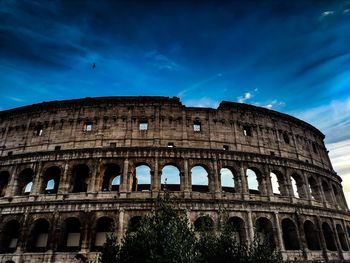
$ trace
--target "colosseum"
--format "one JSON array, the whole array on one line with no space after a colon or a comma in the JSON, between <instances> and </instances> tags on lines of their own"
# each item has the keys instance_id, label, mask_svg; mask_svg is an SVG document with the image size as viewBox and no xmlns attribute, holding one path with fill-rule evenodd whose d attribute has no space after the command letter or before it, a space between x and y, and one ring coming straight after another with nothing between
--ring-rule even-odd
<instances>
[{"instance_id":1,"label":"colosseum","mask_svg":"<svg viewBox=\"0 0 350 263\"><path fill-rule=\"evenodd\" d=\"M210 216L213 229L218 228L219 214L224 208L236 230L235 234L240 241L252 242L255 234L272 233L271 242L281 250L284 259L308 261L344 262L350 260L350 217L341 184L341 179L333 169L324 142L324 135L312 125L288 115L256 106L226 101L221 102L217 109L207 108L185 107L177 97L103 97L45 102L0 112L0 262L69 262L78 251L88 256L92 263L106 239L106 235L114 224L117 237L121 239L125 232L136 227L140 219L152 209L153 202L165 186L176 197L196 230L201 226L204 217Z\"/></svg>"}]
</instances>

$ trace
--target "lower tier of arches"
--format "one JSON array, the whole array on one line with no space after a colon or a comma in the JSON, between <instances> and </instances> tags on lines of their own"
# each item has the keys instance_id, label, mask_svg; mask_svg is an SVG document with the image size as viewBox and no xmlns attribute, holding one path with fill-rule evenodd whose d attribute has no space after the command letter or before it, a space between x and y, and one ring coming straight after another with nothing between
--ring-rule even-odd
<instances>
[{"instance_id":1,"label":"lower tier of arches","mask_svg":"<svg viewBox=\"0 0 350 263\"><path fill-rule=\"evenodd\" d=\"M39 202L0 207L0 262L61 262L65 262L77 252L85 254L93 261L99 249L105 241L107 232L114 231L120 241L127 230L135 231L142 217L149 214L154 204L151 200L137 199L132 200L128 199L108 199L92 202L82 201L53 203ZM330 261L335 260L350 261L350 215L335 210L301 206L290 204L272 204L268 202L245 201L235 202L227 200L215 201L209 200L179 199L178 210L186 214L195 231L199 234L205 231L219 231L219 225L225 220L235 228L234 234L236 239L241 242L251 242L256 237L266 236L273 245L282 251L284 259L292 260L296 259L308 261L323 260Z\"/></svg>"}]
</instances>

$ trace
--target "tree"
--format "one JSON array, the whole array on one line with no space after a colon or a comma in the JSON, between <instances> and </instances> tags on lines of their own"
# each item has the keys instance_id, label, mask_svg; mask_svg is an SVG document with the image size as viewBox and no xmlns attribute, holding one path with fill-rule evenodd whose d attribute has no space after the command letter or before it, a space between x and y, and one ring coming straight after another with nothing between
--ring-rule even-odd
<instances>
[{"instance_id":1,"label":"tree","mask_svg":"<svg viewBox=\"0 0 350 263\"><path fill-rule=\"evenodd\" d=\"M119 261L119 256L120 248L115 234L114 227L111 229L113 230L112 232L107 234L106 241L106 242L103 246L99 255L99 261L97 262L104 263L118 263Z\"/></svg>"},{"instance_id":2,"label":"tree","mask_svg":"<svg viewBox=\"0 0 350 263\"><path fill-rule=\"evenodd\" d=\"M126 263L131 262L137 263L140 262L173 263L177 262L182 263L190 263L194 262L196 254L195 248L196 242L194 231L189 227L186 215L180 211L176 210L174 204L166 191L164 198L159 197L156 202L154 213L150 216L143 218L138 229L134 232L127 232L123 240L120 252L120 262Z\"/></svg>"}]
</instances>

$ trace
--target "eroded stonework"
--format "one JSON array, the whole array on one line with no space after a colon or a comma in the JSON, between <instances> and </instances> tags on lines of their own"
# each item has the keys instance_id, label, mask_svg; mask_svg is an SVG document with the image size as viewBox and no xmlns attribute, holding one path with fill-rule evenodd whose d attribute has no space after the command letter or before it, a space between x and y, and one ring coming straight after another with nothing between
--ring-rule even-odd
<instances>
[{"instance_id":1,"label":"eroded stonework","mask_svg":"<svg viewBox=\"0 0 350 263\"><path fill-rule=\"evenodd\" d=\"M178 199L180 208L186 212L195 229L200 226L203 216L210 216L214 230L218 226L221 211L225 210L237 231L236 236L241 241L251 242L255 234L264 235L271 232L271 240L282 252L284 259L340 261L350 259L349 247L350 219L341 184L341 179L333 169L324 144L324 135L314 127L289 115L249 105L223 101L217 109L186 107L175 97L104 97L47 102L0 112L0 262L68 262L78 250L93 260L113 224L119 240L127 230L135 228L140 218L151 210L154 200L165 186Z\"/></svg>"}]
</instances>

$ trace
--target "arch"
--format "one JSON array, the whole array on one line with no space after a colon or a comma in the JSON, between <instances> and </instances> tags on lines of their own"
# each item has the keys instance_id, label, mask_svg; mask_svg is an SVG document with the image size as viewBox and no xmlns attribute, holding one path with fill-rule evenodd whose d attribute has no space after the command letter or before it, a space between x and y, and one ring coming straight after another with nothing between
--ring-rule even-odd
<instances>
[{"instance_id":1,"label":"arch","mask_svg":"<svg viewBox=\"0 0 350 263\"><path fill-rule=\"evenodd\" d=\"M314 177L309 177L308 179L309 187L312 199L319 201L321 200L321 198L319 188L317 182Z\"/></svg>"},{"instance_id":2,"label":"arch","mask_svg":"<svg viewBox=\"0 0 350 263\"><path fill-rule=\"evenodd\" d=\"M97 221L96 228L96 232L94 246L97 247L102 247L106 242L108 233L110 233L114 231L114 224L113 219L109 217L103 216L104 217L100 217Z\"/></svg>"},{"instance_id":3,"label":"arch","mask_svg":"<svg viewBox=\"0 0 350 263\"><path fill-rule=\"evenodd\" d=\"M23 170L22 170L19 175L18 178L18 182L17 195L29 195L32 189L32 183L34 176L34 172L31 168L27 168Z\"/></svg>"},{"instance_id":4,"label":"arch","mask_svg":"<svg viewBox=\"0 0 350 263\"><path fill-rule=\"evenodd\" d=\"M128 231L131 232L136 232L140 226L142 219L142 217L140 216L134 216L130 218L128 225Z\"/></svg>"},{"instance_id":5,"label":"arch","mask_svg":"<svg viewBox=\"0 0 350 263\"><path fill-rule=\"evenodd\" d=\"M121 174L121 170L119 166L115 164L111 163L109 163L104 166L104 172L102 186L101 190L104 191L119 191L120 182Z\"/></svg>"},{"instance_id":6,"label":"arch","mask_svg":"<svg viewBox=\"0 0 350 263\"><path fill-rule=\"evenodd\" d=\"M43 192L46 194L57 193L60 179L61 174L61 170L59 167L55 166L50 166L52 167L47 168L44 174L43 187Z\"/></svg>"},{"instance_id":7,"label":"arch","mask_svg":"<svg viewBox=\"0 0 350 263\"><path fill-rule=\"evenodd\" d=\"M270 174L272 190L273 194L279 195L281 194L280 189L280 184L277 176L275 172L271 172Z\"/></svg>"},{"instance_id":8,"label":"arch","mask_svg":"<svg viewBox=\"0 0 350 263\"><path fill-rule=\"evenodd\" d=\"M299 198L305 198L306 196L306 195L303 188L304 183L301 176L299 174L295 173L290 176L292 177L290 177L293 190L294 197Z\"/></svg>"},{"instance_id":9,"label":"arch","mask_svg":"<svg viewBox=\"0 0 350 263\"><path fill-rule=\"evenodd\" d=\"M72 171L72 188L71 192L76 193L82 192L86 192L87 190L88 183L90 170L88 166L84 164L79 164L75 166L74 167Z\"/></svg>"},{"instance_id":10,"label":"arch","mask_svg":"<svg viewBox=\"0 0 350 263\"><path fill-rule=\"evenodd\" d=\"M340 205L343 209L344 205L344 204L339 191L337 185L336 187L333 183L332 185L333 191L336 201L336 203Z\"/></svg>"},{"instance_id":11,"label":"arch","mask_svg":"<svg viewBox=\"0 0 350 263\"><path fill-rule=\"evenodd\" d=\"M256 220L256 232L259 243L264 244L266 241L271 248L275 248L274 232L273 229L272 224L270 220L264 217L261 217Z\"/></svg>"},{"instance_id":12,"label":"arch","mask_svg":"<svg viewBox=\"0 0 350 263\"><path fill-rule=\"evenodd\" d=\"M27 251L30 252L43 252L47 251L48 247L48 242L49 226L50 226L49 222L45 219L38 219L31 225L30 230L30 234L27 240Z\"/></svg>"},{"instance_id":13,"label":"arch","mask_svg":"<svg viewBox=\"0 0 350 263\"><path fill-rule=\"evenodd\" d=\"M135 169L135 172L132 179L132 191L150 191L151 189L151 169L148 165L144 164L139 164L141 165L137 165Z\"/></svg>"},{"instance_id":14,"label":"arch","mask_svg":"<svg viewBox=\"0 0 350 263\"><path fill-rule=\"evenodd\" d=\"M191 175L192 191L201 192L209 192L209 181L207 169L204 166L200 165L196 165L191 168Z\"/></svg>"},{"instance_id":15,"label":"arch","mask_svg":"<svg viewBox=\"0 0 350 263\"><path fill-rule=\"evenodd\" d=\"M337 250L334 237L334 234L332 230L328 224L329 223L324 222L322 225L322 230L326 244L327 249L331 251L335 251Z\"/></svg>"},{"instance_id":16,"label":"arch","mask_svg":"<svg viewBox=\"0 0 350 263\"><path fill-rule=\"evenodd\" d=\"M228 221L228 225L230 226L234 233L234 236L235 240L241 243L244 243L246 240L245 225L243 220L239 217L233 216L235 217L230 217Z\"/></svg>"},{"instance_id":17,"label":"arch","mask_svg":"<svg viewBox=\"0 0 350 263\"><path fill-rule=\"evenodd\" d=\"M200 232L209 231L213 231L214 229L214 222L210 216L206 215L207 216L201 216L197 218L194 222L194 230Z\"/></svg>"},{"instance_id":18,"label":"arch","mask_svg":"<svg viewBox=\"0 0 350 263\"><path fill-rule=\"evenodd\" d=\"M176 166L168 164L163 167L161 177L161 188L163 189L166 187L168 190L173 191L180 191L181 186L180 173L179 169Z\"/></svg>"},{"instance_id":19,"label":"arch","mask_svg":"<svg viewBox=\"0 0 350 263\"><path fill-rule=\"evenodd\" d=\"M326 181L322 181L322 189L324 193L326 201L330 203L333 203L333 200L330 186L329 185Z\"/></svg>"},{"instance_id":20,"label":"arch","mask_svg":"<svg viewBox=\"0 0 350 263\"><path fill-rule=\"evenodd\" d=\"M340 243L342 250L347 251L349 251L348 245L346 241L346 236L344 231L340 224L337 224L336 227L337 233Z\"/></svg>"},{"instance_id":21,"label":"arch","mask_svg":"<svg viewBox=\"0 0 350 263\"><path fill-rule=\"evenodd\" d=\"M223 168L220 169L221 188L223 192L228 192L235 193L235 179L236 177L232 169L223 167L225 168Z\"/></svg>"},{"instance_id":22,"label":"arch","mask_svg":"<svg viewBox=\"0 0 350 263\"><path fill-rule=\"evenodd\" d=\"M63 225L63 237L62 250L71 252L74 251L78 251L80 250L81 242L81 223L79 219L75 217L69 217L64 220Z\"/></svg>"},{"instance_id":23,"label":"arch","mask_svg":"<svg viewBox=\"0 0 350 263\"><path fill-rule=\"evenodd\" d=\"M250 194L260 194L260 182L261 180L260 173L257 169L253 168L249 168L247 169L246 170L246 174L248 189Z\"/></svg>"},{"instance_id":24,"label":"arch","mask_svg":"<svg viewBox=\"0 0 350 263\"><path fill-rule=\"evenodd\" d=\"M318 232L315 226L311 221L307 220L304 223L304 232L307 243L307 246L309 250L320 250L320 242Z\"/></svg>"},{"instance_id":25,"label":"arch","mask_svg":"<svg viewBox=\"0 0 350 263\"><path fill-rule=\"evenodd\" d=\"M6 196L5 195L8 184L10 176L9 172L7 171L1 171L0 174L0 197Z\"/></svg>"},{"instance_id":26,"label":"arch","mask_svg":"<svg viewBox=\"0 0 350 263\"><path fill-rule=\"evenodd\" d=\"M16 220L9 220L4 226L1 232L0 239L0 253L12 253L16 251L18 241L21 227L18 221Z\"/></svg>"},{"instance_id":27,"label":"arch","mask_svg":"<svg viewBox=\"0 0 350 263\"><path fill-rule=\"evenodd\" d=\"M282 220L282 233L284 244L285 249L288 250L299 250L300 248L299 240L295 223L290 219L286 218Z\"/></svg>"}]
</instances>

